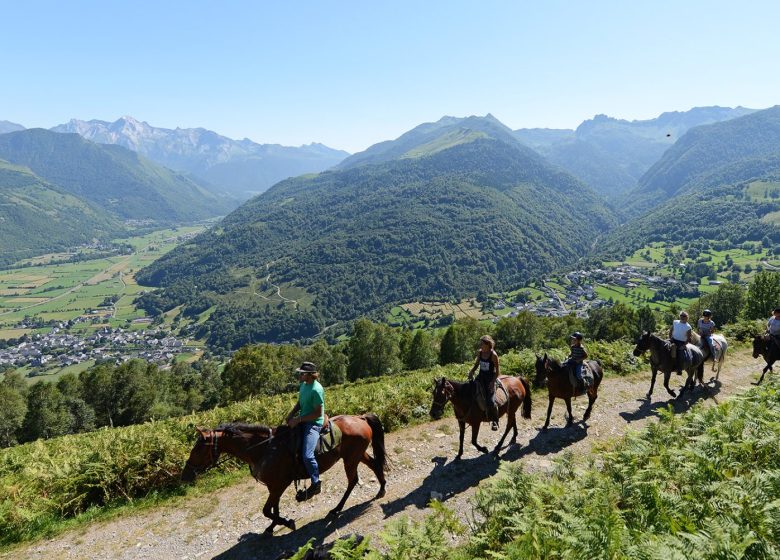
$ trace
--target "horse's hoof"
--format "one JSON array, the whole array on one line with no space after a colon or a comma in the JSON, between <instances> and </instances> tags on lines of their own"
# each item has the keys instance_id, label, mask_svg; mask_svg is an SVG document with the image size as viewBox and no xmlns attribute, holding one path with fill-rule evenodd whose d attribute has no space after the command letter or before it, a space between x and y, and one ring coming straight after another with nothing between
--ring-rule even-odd
<instances>
[{"instance_id":1,"label":"horse's hoof","mask_svg":"<svg viewBox=\"0 0 780 560\"><path fill-rule=\"evenodd\" d=\"M462 457L461 453L460 455L459 453L454 459L454 461L460 461Z\"/></svg>"},{"instance_id":2,"label":"horse's hoof","mask_svg":"<svg viewBox=\"0 0 780 560\"><path fill-rule=\"evenodd\" d=\"M331 521L335 520L341 515L341 511L333 510L332 510L326 515L326 520Z\"/></svg>"},{"instance_id":3,"label":"horse's hoof","mask_svg":"<svg viewBox=\"0 0 780 560\"><path fill-rule=\"evenodd\" d=\"M273 526L269 526L263 533L263 534L265 537L269 537L273 535L273 531L274 527Z\"/></svg>"},{"instance_id":4,"label":"horse's hoof","mask_svg":"<svg viewBox=\"0 0 780 560\"><path fill-rule=\"evenodd\" d=\"M548 430L548 427L549 426L545 425L540 429L540 431L545 432L549 431Z\"/></svg>"},{"instance_id":5,"label":"horse's hoof","mask_svg":"<svg viewBox=\"0 0 780 560\"><path fill-rule=\"evenodd\" d=\"M386 492L384 488L382 489L380 489L375 498L376 499L380 499L386 496Z\"/></svg>"},{"instance_id":6,"label":"horse's hoof","mask_svg":"<svg viewBox=\"0 0 780 560\"><path fill-rule=\"evenodd\" d=\"M294 520L289 520L289 522L284 524L290 531L295 531L296 529L296 524Z\"/></svg>"}]
</instances>

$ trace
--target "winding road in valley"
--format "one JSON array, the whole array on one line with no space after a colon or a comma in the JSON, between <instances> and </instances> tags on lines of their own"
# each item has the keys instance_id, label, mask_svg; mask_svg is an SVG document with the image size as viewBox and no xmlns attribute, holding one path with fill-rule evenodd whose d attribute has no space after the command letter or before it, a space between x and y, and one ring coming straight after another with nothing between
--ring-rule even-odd
<instances>
[{"instance_id":1,"label":"winding road in valley","mask_svg":"<svg viewBox=\"0 0 780 560\"><path fill-rule=\"evenodd\" d=\"M281 514L295 519L299 530L292 532L280 527L271 539L261 536L268 523L261 512L267 490L248 477L232 487L107 522L101 522L1 554L0 558L61 560L66 559L168 559L271 560L306 543L311 538L328 541L350 533L360 533L378 540L377 535L390 520L406 515L419 520L430 511L426 505L434 495L466 520L473 516L472 500L478 484L495 474L500 462L521 462L527 471L548 472L553 468L555 457L568 450L579 456L590 454L596 446L657 421L659 411L670 405L682 414L697 402L709 407L747 390L757 380L763 361L753 360L746 349L739 349L729 357L717 381L710 382L707 391L698 388L688 400L670 400L662 387L657 386L651 402L642 399L649 386L649 370L626 377L606 377L589 423L564 427L564 404L557 400L549 431L540 433L547 404L546 393L535 391L532 421L518 419L520 430L518 444L503 451L499 460L481 454L468 444L462 462L452 462L458 446L456 420L451 417L387 434L386 443L392 469L388 477L386 498L372 501L379 487L371 472L361 465L361 481L348 501L342 517L328 525L323 518L339 500L347 483L340 465L323 475L323 493L302 505L294 501L292 487L281 502ZM479 442L495 445L500 433L482 429ZM580 398L573 402L575 420L580 420L588 400ZM672 386L677 389L683 378L672 375Z\"/></svg>"}]
</instances>

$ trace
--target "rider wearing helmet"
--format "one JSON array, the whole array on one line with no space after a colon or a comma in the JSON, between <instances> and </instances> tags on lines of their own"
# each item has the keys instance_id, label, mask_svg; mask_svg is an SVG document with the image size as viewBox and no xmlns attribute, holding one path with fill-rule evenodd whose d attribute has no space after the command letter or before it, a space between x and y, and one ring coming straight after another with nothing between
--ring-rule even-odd
<instances>
[{"instance_id":1,"label":"rider wearing helmet","mask_svg":"<svg viewBox=\"0 0 780 560\"><path fill-rule=\"evenodd\" d=\"M715 331L716 325L712 319L712 312L708 309L704 309L702 313L702 317L698 320L697 325L698 334L706 344L712 358L715 362L715 350L712 339L712 335Z\"/></svg>"},{"instance_id":2,"label":"rider wearing helmet","mask_svg":"<svg viewBox=\"0 0 780 560\"><path fill-rule=\"evenodd\" d=\"M682 310L679 315L679 320L674 320L669 332L670 339L673 344L673 356L676 360L677 374L681 376L682 372L684 359L684 352L687 345L691 340L691 336L692 330L691 326L688 322L688 313Z\"/></svg>"},{"instance_id":3,"label":"rider wearing helmet","mask_svg":"<svg viewBox=\"0 0 780 560\"><path fill-rule=\"evenodd\" d=\"M575 332L570 335L570 354L564 362L563 365L569 368L573 369L578 385L587 388L582 375L582 370L584 361L588 356L586 349L582 344L583 336L580 332Z\"/></svg>"}]
</instances>

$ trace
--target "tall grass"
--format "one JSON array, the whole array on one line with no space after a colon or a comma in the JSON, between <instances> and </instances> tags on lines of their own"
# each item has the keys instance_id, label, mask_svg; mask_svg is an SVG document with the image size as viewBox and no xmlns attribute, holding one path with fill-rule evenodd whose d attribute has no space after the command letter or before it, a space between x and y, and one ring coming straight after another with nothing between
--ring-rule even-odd
<instances>
[{"instance_id":1,"label":"tall grass","mask_svg":"<svg viewBox=\"0 0 780 560\"><path fill-rule=\"evenodd\" d=\"M212 427L225 422L237 421L275 425L281 423L295 402L296 394L286 394L240 402L233 405L179 418L120 428L106 428L93 432L33 442L0 451L0 545L7 545L35 538L52 530L59 523L97 508L105 510L125 505L155 492L179 488L181 471L194 441L194 425ZM427 420L431 401L431 382L436 377L464 378L469 365L451 365L389 376L363 379L350 384L328 388L326 406L330 414L359 414L371 411L377 413L388 431ZM607 373L623 373L636 366L626 355L631 347L623 342L592 346L591 353L603 357ZM532 377L535 357L532 351L502 356L503 373ZM227 469L240 467L226 462Z\"/></svg>"}]
</instances>

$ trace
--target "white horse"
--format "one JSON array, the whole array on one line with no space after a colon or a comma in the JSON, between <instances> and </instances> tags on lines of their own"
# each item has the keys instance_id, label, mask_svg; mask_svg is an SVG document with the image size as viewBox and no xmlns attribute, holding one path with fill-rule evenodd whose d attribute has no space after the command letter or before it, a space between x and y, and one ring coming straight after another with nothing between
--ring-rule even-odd
<instances>
[{"instance_id":1,"label":"white horse","mask_svg":"<svg viewBox=\"0 0 780 560\"><path fill-rule=\"evenodd\" d=\"M712 380L718 380L720 371L726 356L728 344L724 336L720 334L713 334L712 337L716 347L716 354L713 358L712 365L712 371L715 372L715 376ZM705 358L705 361L711 357L709 347L697 333L693 332L691 338L693 343L701 348Z\"/></svg>"}]
</instances>

